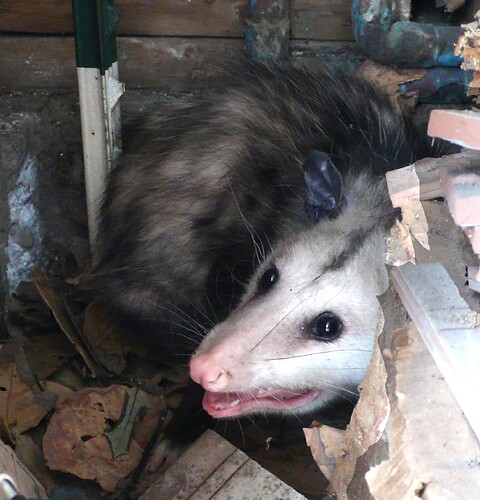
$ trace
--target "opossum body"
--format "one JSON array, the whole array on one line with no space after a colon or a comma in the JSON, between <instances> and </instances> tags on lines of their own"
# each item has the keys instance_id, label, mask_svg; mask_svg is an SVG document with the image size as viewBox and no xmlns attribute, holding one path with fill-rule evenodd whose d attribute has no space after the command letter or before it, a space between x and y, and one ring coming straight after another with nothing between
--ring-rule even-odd
<instances>
[{"instance_id":1,"label":"opossum body","mask_svg":"<svg viewBox=\"0 0 480 500\"><path fill-rule=\"evenodd\" d=\"M384 236L396 219L381 174L413 160L403 119L397 115L386 98L369 85L328 67L314 74L290 67L269 67L247 63L217 91L173 106L148 120L110 178L103 208L97 262L93 271L99 300L142 328L184 336L204 318L214 319L212 308L219 312L217 277L229 272L233 280L253 270L252 261L260 261L236 309L205 336L191 361L191 377L205 388L204 408L213 416L224 417L259 411L300 412L322 406L336 395L348 397L362 379L371 354L379 310L376 296L384 291L387 280L383 259Z\"/></svg>"}]
</instances>

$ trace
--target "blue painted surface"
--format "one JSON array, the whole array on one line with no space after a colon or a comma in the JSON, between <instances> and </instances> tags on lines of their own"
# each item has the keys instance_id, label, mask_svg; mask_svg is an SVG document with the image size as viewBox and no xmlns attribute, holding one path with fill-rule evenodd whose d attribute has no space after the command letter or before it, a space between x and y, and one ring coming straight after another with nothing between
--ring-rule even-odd
<instances>
[{"instance_id":1,"label":"blue painted surface","mask_svg":"<svg viewBox=\"0 0 480 500\"><path fill-rule=\"evenodd\" d=\"M353 0L352 9L353 31L359 47L371 58L385 64L395 64L416 67L446 66L453 67L461 65L462 58L454 55L454 44L461 33L461 28L448 26L439 26L428 24L421 24L408 21L398 21L399 1L375 0Z\"/></svg>"}]
</instances>

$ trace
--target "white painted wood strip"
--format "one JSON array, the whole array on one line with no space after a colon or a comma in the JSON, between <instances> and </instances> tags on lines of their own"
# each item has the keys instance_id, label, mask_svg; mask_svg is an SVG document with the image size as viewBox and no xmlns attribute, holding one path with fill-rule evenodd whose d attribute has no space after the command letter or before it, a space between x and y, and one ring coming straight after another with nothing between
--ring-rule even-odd
<instances>
[{"instance_id":1,"label":"white painted wood strip","mask_svg":"<svg viewBox=\"0 0 480 500\"><path fill-rule=\"evenodd\" d=\"M213 431L206 431L179 459L173 466L169 468L161 478L144 493L140 500L153 500L164 499L175 500L238 499L246 500L261 499L271 499L300 500L304 497L260 466L245 454Z\"/></svg>"},{"instance_id":2,"label":"white painted wood strip","mask_svg":"<svg viewBox=\"0 0 480 500\"><path fill-rule=\"evenodd\" d=\"M97 238L98 230L98 219L107 176L121 149L120 126L120 109L118 102L124 90L124 86L118 81L118 64L116 61L103 76L98 68L77 67L79 91L85 178L90 245L92 253L94 253L94 244Z\"/></svg>"},{"instance_id":3,"label":"white painted wood strip","mask_svg":"<svg viewBox=\"0 0 480 500\"><path fill-rule=\"evenodd\" d=\"M107 132L105 123L102 82L102 77L99 69L78 67L77 72L79 89L83 151L86 193L90 244L93 252L93 243L96 239L100 206L106 179L109 169L109 162L107 148Z\"/></svg>"},{"instance_id":4,"label":"white painted wood strip","mask_svg":"<svg viewBox=\"0 0 480 500\"><path fill-rule=\"evenodd\" d=\"M392 270L392 280L400 297L408 312L421 334L424 341L478 439L480 440L480 372L480 336L479 315L470 309L459 293L456 287L444 268L439 263L425 263L416 265L408 264Z\"/></svg>"}]
</instances>

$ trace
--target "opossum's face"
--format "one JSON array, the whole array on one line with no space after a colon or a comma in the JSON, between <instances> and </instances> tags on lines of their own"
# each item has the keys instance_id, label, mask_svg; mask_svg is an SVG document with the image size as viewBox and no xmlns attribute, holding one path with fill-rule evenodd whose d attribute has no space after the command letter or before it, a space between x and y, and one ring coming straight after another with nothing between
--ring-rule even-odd
<instances>
[{"instance_id":1,"label":"opossum's face","mask_svg":"<svg viewBox=\"0 0 480 500\"><path fill-rule=\"evenodd\" d=\"M190 363L191 378L205 387L204 408L210 415L219 418L259 412L304 413L320 407L335 397L353 399L358 384L362 381L371 356L380 307L376 295L384 292L387 277L383 259L383 240L378 234L363 242L362 249L349 250L347 239L340 234L331 234L325 237L325 231L310 230L273 252L255 274L239 307L224 321L207 334Z\"/></svg>"}]
</instances>

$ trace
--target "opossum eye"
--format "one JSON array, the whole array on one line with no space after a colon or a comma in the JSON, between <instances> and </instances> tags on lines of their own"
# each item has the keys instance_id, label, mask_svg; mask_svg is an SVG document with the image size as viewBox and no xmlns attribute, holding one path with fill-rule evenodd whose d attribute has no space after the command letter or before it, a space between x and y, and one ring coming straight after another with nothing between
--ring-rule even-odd
<instances>
[{"instance_id":1,"label":"opossum eye","mask_svg":"<svg viewBox=\"0 0 480 500\"><path fill-rule=\"evenodd\" d=\"M336 339L341 333L343 329L343 324L341 320L338 316L331 312L323 312L312 322L311 327L311 331L312 335L316 340L327 341L331 341Z\"/></svg>"},{"instance_id":2,"label":"opossum eye","mask_svg":"<svg viewBox=\"0 0 480 500\"><path fill-rule=\"evenodd\" d=\"M268 291L277 281L279 277L278 269L276 267L272 267L265 271L261 277L259 283L259 288L258 290L260 293Z\"/></svg>"}]
</instances>

